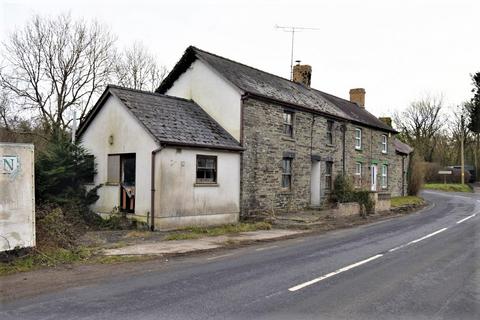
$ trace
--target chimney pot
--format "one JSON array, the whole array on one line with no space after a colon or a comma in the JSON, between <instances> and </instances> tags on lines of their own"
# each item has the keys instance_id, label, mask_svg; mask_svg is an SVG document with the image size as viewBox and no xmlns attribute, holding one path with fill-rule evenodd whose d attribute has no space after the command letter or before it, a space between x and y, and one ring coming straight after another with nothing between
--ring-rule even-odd
<instances>
[{"instance_id":1,"label":"chimney pot","mask_svg":"<svg viewBox=\"0 0 480 320\"><path fill-rule=\"evenodd\" d=\"M304 85L308 87L310 87L311 81L312 67L309 65L304 65L298 64L293 67L293 81Z\"/></svg>"},{"instance_id":2,"label":"chimney pot","mask_svg":"<svg viewBox=\"0 0 480 320\"><path fill-rule=\"evenodd\" d=\"M354 88L349 91L350 95L350 101L355 103L360 107L365 108L365 94L366 92L364 88Z\"/></svg>"}]
</instances>

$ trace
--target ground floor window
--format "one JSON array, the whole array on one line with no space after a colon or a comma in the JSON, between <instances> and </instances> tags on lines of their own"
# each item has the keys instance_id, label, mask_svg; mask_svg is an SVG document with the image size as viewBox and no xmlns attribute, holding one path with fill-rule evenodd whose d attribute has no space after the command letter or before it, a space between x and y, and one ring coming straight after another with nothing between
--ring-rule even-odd
<instances>
[{"instance_id":1,"label":"ground floor window","mask_svg":"<svg viewBox=\"0 0 480 320\"><path fill-rule=\"evenodd\" d=\"M360 162L356 162L355 165L355 174L354 178L355 186L357 187L361 187L362 185L362 163Z\"/></svg>"},{"instance_id":2,"label":"ground floor window","mask_svg":"<svg viewBox=\"0 0 480 320\"><path fill-rule=\"evenodd\" d=\"M289 189L291 189L292 177L292 158L283 158L282 163L282 188Z\"/></svg>"},{"instance_id":3,"label":"ground floor window","mask_svg":"<svg viewBox=\"0 0 480 320\"><path fill-rule=\"evenodd\" d=\"M333 162L329 161L326 162L325 177L325 190L329 191L332 190L332 176Z\"/></svg>"},{"instance_id":4,"label":"ground floor window","mask_svg":"<svg viewBox=\"0 0 480 320\"><path fill-rule=\"evenodd\" d=\"M383 164L381 168L381 184L382 188L386 189L388 186L388 165Z\"/></svg>"},{"instance_id":5,"label":"ground floor window","mask_svg":"<svg viewBox=\"0 0 480 320\"><path fill-rule=\"evenodd\" d=\"M212 184L217 183L217 156L197 155L196 183L203 184Z\"/></svg>"}]
</instances>

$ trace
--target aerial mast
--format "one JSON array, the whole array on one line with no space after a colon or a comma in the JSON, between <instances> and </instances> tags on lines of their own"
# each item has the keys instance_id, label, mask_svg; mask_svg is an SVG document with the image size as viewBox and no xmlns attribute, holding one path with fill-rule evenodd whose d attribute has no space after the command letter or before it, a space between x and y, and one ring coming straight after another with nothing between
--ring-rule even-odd
<instances>
[{"instance_id":1,"label":"aerial mast","mask_svg":"<svg viewBox=\"0 0 480 320\"><path fill-rule=\"evenodd\" d=\"M290 32L291 34L291 49L290 70L290 80L293 80L293 72L294 52L294 46L295 32L298 32L308 30L320 30L320 28L303 27L295 26L281 26L275 25L275 28L281 30L285 32Z\"/></svg>"}]
</instances>

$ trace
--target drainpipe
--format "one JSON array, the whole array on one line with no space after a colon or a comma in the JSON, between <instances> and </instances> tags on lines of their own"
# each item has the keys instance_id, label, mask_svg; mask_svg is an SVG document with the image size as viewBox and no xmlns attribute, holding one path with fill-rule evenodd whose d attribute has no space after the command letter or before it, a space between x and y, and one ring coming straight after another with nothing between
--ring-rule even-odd
<instances>
[{"instance_id":1,"label":"drainpipe","mask_svg":"<svg viewBox=\"0 0 480 320\"><path fill-rule=\"evenodd\" d=\"M150 227L151 231L155 231L155 178L155 158L157 153L161 151L164 148L160 146L160 147L152 151L151 156L151 219L150 223L151 223Z\"/></svg>"},{"instance_id":2,"label":"drainpipe","mask_svg":"<svg viewBox=\"0 0 480 320\"><path fill-rule=\"evenodd\" d=\"M347 129L345 123L343 123L341 127L342 135L342 141L343 139L342 148L342 172L344 176L346 173L346 134Z\"/></svg>"}]
</instances>

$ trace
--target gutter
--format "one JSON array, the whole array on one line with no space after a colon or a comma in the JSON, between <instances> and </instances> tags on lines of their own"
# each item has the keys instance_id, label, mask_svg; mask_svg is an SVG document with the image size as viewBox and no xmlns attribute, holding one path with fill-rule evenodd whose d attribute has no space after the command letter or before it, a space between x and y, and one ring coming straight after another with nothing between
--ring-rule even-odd
<instances>
[{"instance_id":1,"label":"gutter","mask_svg":"<svg viewBox=\"0 0 480 320\"><path fill-rule=\"evenodd\" d=\"M155 231L155 162L156 154L160 152L163 148L161 145L160 147L152 151L151 156L151 216L150 227L151 231Z\"/></svg>"}]
</instances>

